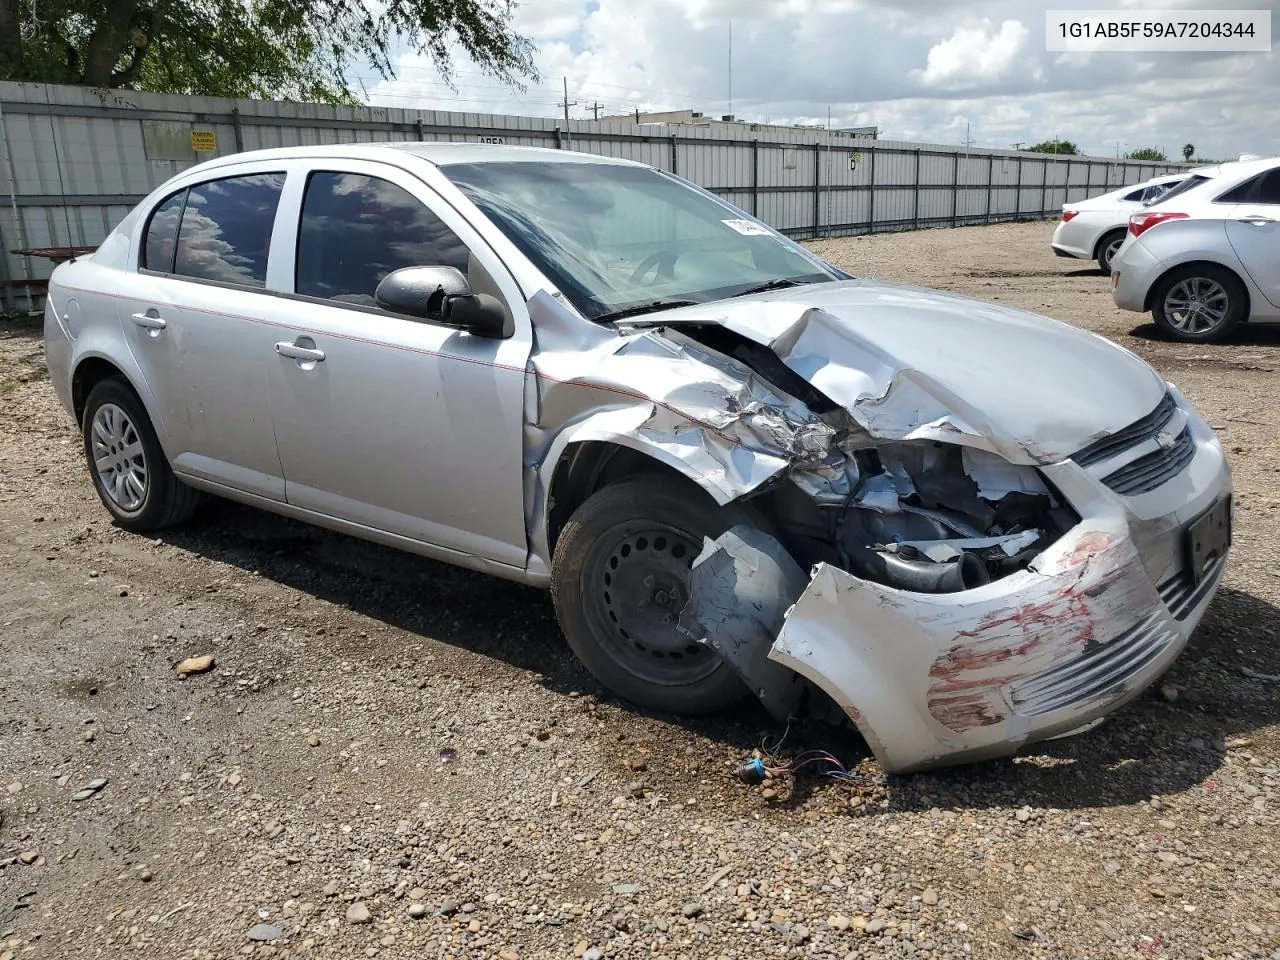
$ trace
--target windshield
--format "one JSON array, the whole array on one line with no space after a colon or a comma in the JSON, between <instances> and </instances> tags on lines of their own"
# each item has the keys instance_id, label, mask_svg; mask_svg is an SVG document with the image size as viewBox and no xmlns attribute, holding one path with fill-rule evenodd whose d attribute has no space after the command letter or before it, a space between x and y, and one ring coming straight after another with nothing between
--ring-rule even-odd
<instances>
[{"instance_id":1,"label":"windshield","mask_svg":"<svg viewBox=\"0 0 1280 960\"><path fill-rule=\"evenodd\" d=\"M598 163L518 161L447 165L440 168L541 271L591 320L671 306L712 301L763 288L846 278L794 243L710 195L651 168Z\"/></svg>"}]
</instances>

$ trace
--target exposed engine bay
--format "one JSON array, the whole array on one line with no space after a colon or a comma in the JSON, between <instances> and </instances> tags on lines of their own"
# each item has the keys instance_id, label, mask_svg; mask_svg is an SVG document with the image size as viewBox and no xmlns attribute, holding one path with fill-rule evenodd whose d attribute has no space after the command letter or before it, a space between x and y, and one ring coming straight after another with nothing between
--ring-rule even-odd
<instances>
[{"instance_id":1,"label":"exposed engine bay","mask_svg":"<svg viewBox=\"0 0 1280 960\"><path fill-rule=\"evenodd\" d=\"M1012 464L985 450L928 440L883 442L871 438L848 414L781 362L772 351L716 325L663 331L665 336L686 337L743 363L778 389L792 394L813 413L809 424L797 424L791 409L762 407L749 412L757 434L774 422L776 442L797 459L788 475L760 489L752 499L768 516L782 544L803 568L829 562L858 577L904 590L948 594L980 586L1026 568L1032 559L1080 520L1034 467Z\"/></svg>"}]
</instances>

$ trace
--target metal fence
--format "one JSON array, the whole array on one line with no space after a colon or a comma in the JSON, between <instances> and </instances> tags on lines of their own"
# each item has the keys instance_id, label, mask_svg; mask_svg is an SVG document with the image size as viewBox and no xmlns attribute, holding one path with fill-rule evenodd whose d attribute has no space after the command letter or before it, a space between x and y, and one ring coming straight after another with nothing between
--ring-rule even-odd
<instances>
[{"instance_id":1,"label":"metal fence","mask_svg":"<svg viewBox=\"0 0 1280 960\"><path fill-rule=\"evenodd\" d=\"M699 184L797 239L1057 216L1062 204L1179 169L1179 165L1036 154L831 136L816 128L758 131L747 123L713 131L692 126L580 121L374 107L350 107L94 90L85 88L0 82L0 126L5 194L0 196L0 280L9 312L35 304L54 265L48 257L26 251L96 246L136 202L175 173L209 158L257 148L348 142L471 140L568 149L647 162Z\"/></svg>"}]
</instances>

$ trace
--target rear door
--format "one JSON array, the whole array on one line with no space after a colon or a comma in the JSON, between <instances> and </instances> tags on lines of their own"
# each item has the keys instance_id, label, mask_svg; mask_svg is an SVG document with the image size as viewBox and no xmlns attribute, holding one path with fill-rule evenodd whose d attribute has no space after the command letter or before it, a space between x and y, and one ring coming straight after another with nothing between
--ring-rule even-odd
<instances>
[{"instance_id":1,"label":"rear door","mask_svg":"<svg viewBox=\"0 0 1280 960\"><path fill-rule=\"evenodd\" d=\"M1249 189L1241 190L1237 198L1242 200L1231 209L1226 221L1226 231L1233 250L1254 283L1263 293L1273 306L1280 307L1280 167L1261 174L1244 186Z\"/></svg>"},{"instance_id":2,"label":"rear door","mask_svg":"<svg viewBox=\"0 0 1280 960\"><path fill-rule=\"evenodd\" d=\"M271 349L272 332L265 322L274 299L267 289L272 232L286 178L284 170L234 167L220 172L216 179L197 180L163 200L152 213L140 239L138 281L123 320L131 348L156 399L170 448L166 452L177 474L201 479L270 499L283 500L284 488L269 409L268 362L261 348Z\"/></svg>"},{"instance_id":3,"label":"rear door","mask_svg":"<svg viewBox=\"0 0 1280 960\"><path fill-rule=\"evenodd\" d=\"M317 161L291 184L285 203L291 215L292 295L279 300L274 338L282 346L271 358L271 404L289 504L454 551L523 569L527 561L523 468L524 381L532 334L523 298L506 268L465 220L411 172L384 163L335 159ZM512 314L516 335L500 341L380 310L372 297L379 280L393 269L414 266L457 266L468 278L473 290L497 296Z\"/></svg>"}]
</instances>

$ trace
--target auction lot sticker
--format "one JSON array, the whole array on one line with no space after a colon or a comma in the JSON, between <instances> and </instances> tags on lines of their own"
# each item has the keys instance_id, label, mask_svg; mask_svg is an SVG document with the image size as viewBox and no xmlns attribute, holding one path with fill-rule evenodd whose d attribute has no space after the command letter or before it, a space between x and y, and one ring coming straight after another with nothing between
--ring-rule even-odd
<instances>
[{"instance_id":1,"label":"auction lot sticker","mask_svg":"<svg viewBox=\"0 0 1280 960\"><path fill-rule=\"evenodd\" d=\"M1271 50L1271 10L1124 9L1120 10L1051 10L1046 12L1046 50L1053 52L1167 52L1188 51L1215 52L1267 52Z\"/></svg>"}]
</instances>

